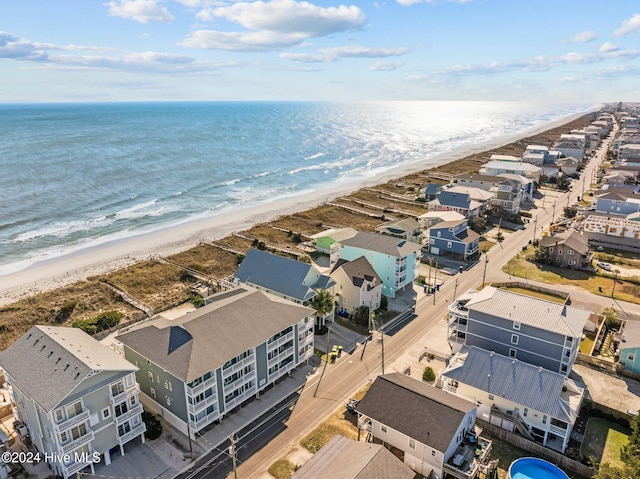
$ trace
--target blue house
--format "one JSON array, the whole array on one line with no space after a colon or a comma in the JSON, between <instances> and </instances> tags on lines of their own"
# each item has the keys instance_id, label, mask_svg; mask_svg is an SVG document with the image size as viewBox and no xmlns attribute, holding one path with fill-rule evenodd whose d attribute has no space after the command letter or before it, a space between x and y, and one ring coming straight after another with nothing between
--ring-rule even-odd
<instances>
[{"instance_id":1,"label":"blue house","mask_svg":"<svg viewBox=\"0 0 640 479\"><path fill-rule=\"evenodd\" d=\"M317 290L327 290L331 292L335 282L330 276L321 274L319 270L312 265L253 248L248 250L248 252L232 277L240 283L246 284L304 306L310 306ZM325 320L333 320L333 310L323 318L316 318L318 326L323 326Z\"/></svg>"},{"instance_id":2,"label":"blue house","mask_svg":"<svg viewBox=\"0 0 640 479\"><path fill-rule=\"evenodd\" d=\"M429 251L431 254L438 255L450 256L465 260L469 259L477 254L479 249L479 235L468 227L468 221L464 218L463 220L442 222L430 228L429 233Z\"/></svg>"},{"instance_id":3,"label":"blue house","mask_svg":"<svg viewBox=\"0 0 640 479\"><path fill-rule=\"evenodd\" d=\"M481 203L472 199L469 194L454 192L444 189L438 193L436 198L428 203L429 211L455 211L467 217L479 215L482 207Z\"/></svg>"},{"instance_id":4,"label":"blue house","mask_svg":"<svg viewBox=\"0 0 640 479\"><path fill-rule=\"evenodd\" d=\"M620 354L619 361L624 367L626 370L640 374L640 324L635 321L626 321L620 334L619 353Z\"/></svg>"},{"instance_id":5,"label":"blue house","mask_svg":"<svg viewBox=\"0 0 640 479\"><path fill-rule=\"evenodd\" d=\"M610 192L599 196L596 200L596 211L602 213L606 213L625 216L640 211L640 194L615 192Z\"/></svg>"},{"instance_id":6,"label":"blue house","mask_svg":"<svg viewBox=\"0 0 640 479\"><path fill-rule=\"evenodd\" d=\"M366 232L359 232L354 236L331 246L331 254L330 258L332 268L340 259L351 261L364 256L371 265L382 281L382 293L387 296L394 297L398 291L402 290L407 286L412 287L413 282L418 276L421 251L421 245L416 243L386 235Z\"/></svg>"}]
</instances>

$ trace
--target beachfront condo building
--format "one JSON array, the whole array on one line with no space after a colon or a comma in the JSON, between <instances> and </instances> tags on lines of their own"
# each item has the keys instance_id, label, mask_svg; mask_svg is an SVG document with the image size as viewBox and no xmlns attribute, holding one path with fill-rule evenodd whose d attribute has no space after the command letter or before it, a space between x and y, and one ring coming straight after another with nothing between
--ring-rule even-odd
<instances>
[{"instance_id":1,"label":"beachfront condo building","mask_svg":"<svg viewBox=\"0 0 640 479\"><path fill-rule=\"evenodd\" d=\"M474 346L556 372L568 376L577 355L583 330L591 315L591 312L563 304L488 286L479 291L470 290L458 297L448 308L448 336L453 352L459 352L463 346Z\"/></svg>"},{"instance_id":2,"label":"beachfront condo building","mask_svg":"<svg viewBox=\"0 0 640 479\"><path fill-rule=\"evenodd\" d=\"M382 281L382 293L387 296L394 297L398 291L402 291L407 287L411 288L418 275L422 245L416 243L382 234L366 232L359 232L352 237L335 243L331 246L330 261L332 268L340 259L350 261L355 260L363 256L366 258Z\"/></svg>"},{"instance_id":3,"label":"beachfront condo building","mask_svg":"<svg viewBox=\"0 0 640 479\"><path fill-rule=\"evenodd\" d=\"M183 433L192 436L202 430L251 398L259 396L261 391L309 359L314 354L314 310L249 287L240 287L209 297L206 306L173 320L159 317L134 327L115 338L122 345L125 357L139 368L137 378L141 388L141 398L147 408L158 414Z\"/></svg>"},{"instance_id":4,"label":"beachfront condo building","mask_svg":"<svg viewBox=\"0 0 640 479\"><path fill-rule=\"evenodd\" d=\"M139 387L135 378L137 367L78 328L35 326L0 355L0 365L4 370L7 383L18 420L24 422L33 445L40 452L55 474L68 478L88 468L93 472L95 463L110 464L112 455L116 453L125 454L125 446L138 437L143 443L146 428L141 416L143 409L138 397Z\"/></svg>"}]
</instances>

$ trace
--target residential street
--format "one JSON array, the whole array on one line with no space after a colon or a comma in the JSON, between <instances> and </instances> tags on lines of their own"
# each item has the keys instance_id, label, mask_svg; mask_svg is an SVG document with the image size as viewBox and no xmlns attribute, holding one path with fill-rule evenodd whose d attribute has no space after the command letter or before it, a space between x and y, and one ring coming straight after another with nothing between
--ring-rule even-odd
<instances>
[{"instance_id":1,"label":"residential street","mask_svg":"<svg viewBox=\"0 0 640 479\"><path fill-rule=\"evenodd\" d=\"M308 383L295 406L284 430L276 437L238 467L238 478L259 478L273 462L282 457L309 432L314 428L328 415L345 404L345 400L369 381L382 372L382 343L377 337L367 345L364 356L361 361L362 345L358 346L351 356L346 355L335 364L328 366L318 388L319 375L315 375ZM389 366L430 332L446 314L446 309L455 294L460 294L468 289L481 287L486 266L485 283L509 280L509 275L501 271L502 266L526 244L533 238L533 226L537 224L536 238L540 238L543 229L548 226L555 211L555 218L561 216L564 207L575 202L581 194L582 179L573 184L572 191L557 195L551 204L547 199L544 209L534 210L534 217L524 230L508 235L503 243L491 249L486 256L486 263L484 254L476 265L463 273L450 277L435 296L420 296L415 310L416 316L393 335L384 335L384 352L385 372L390 372ZM612 305L611 299L566 286L553 287L571 294L572 304L598 311L603 307ZM606 141L582 173L589 180L599 165L613 134ZM640 305L616 302L615 306L624 312L640 314Z\"/></svg>"}]
</instances>

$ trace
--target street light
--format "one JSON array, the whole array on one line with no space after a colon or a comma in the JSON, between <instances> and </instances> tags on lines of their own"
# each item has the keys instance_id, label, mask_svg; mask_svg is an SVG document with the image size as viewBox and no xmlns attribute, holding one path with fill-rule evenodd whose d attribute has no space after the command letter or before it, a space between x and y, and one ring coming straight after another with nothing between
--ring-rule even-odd
<instances>
[{"instance_id":1,"label":"street light","mask_svg":"<svg viewBox=\"0 0 640 479\"><path fill-rule=\"evenodd\" d=\"M482 288L484 288L485 284L486 271L488 260L487 256L487 252L485 249L485 260L483 274L482 284Z\"/></svg>"},{"instance_id":2,"label":"street light","mask_svg":"<svg viewBox=\"0 0 640 479\"><path fill-rule=\"evenodd\" d=\"M619 273L621 272L617 269L613 271L614 273L614 275L613 284L611 297L614 298L614 296L615 288Z\"/></svg>"}]
</instances>

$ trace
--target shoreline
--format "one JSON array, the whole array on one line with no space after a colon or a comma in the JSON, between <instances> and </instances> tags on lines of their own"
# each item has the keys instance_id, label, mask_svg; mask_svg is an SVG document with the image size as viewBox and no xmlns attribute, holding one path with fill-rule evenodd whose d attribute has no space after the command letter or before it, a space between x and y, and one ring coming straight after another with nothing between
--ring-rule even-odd
<instances>
[{"instance_id":1,"label":"shoreline","mask_svg":"<svg viewBox=\"0 0 640 479\"><path fill-rule=\"evenodd\" d=\"M111 272L153 255L169 255L186 250L203 241L213 241L250 228L255 224L270 221L280 216L301 212L363 188L379 185L425 169L431 169L469 156L505 146L520 139L549 130L570 122L598 109L593 108L508 135L441 153L428 159L393 168L370 178L349 182L337 187L227 212L214 216L160 229L156 231L81 249L69 254L41 261L21 270L0 276L0 307L28 296L84 280L88 277Z\"/></svg>"}]
</instances>

